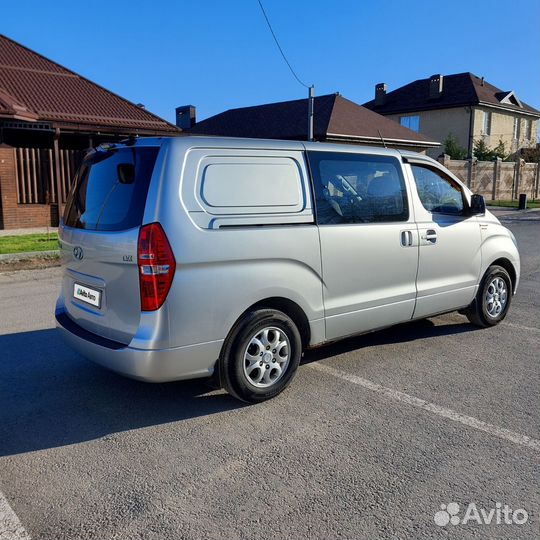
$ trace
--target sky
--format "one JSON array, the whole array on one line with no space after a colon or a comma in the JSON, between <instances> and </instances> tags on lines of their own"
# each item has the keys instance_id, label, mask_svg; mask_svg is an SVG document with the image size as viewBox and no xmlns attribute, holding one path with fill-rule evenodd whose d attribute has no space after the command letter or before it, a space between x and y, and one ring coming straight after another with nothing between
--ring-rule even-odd
<instances>
[{"instance_id":1,"label":"sky","mask_svg":"<svg viewBox=\"0 0 540 540\"><path fill-rule=\"evenodd\" d=\"M117 0L108 2L1 0L0 32L83 76L173 122L175 106L196 105L198 120L232 108L306 97L308 91L294 79L276 47L256 0L152 0ZM282 47L300 79L315 86L316 96L336 92L360 104L373 98L375 83L386 82L389 91L414 80L438 73L449 74L470 71L504 90L515 90L521 100L540 109L540 2L536 0L310 0L262 0Z\"/></svg>"}]
</instances>

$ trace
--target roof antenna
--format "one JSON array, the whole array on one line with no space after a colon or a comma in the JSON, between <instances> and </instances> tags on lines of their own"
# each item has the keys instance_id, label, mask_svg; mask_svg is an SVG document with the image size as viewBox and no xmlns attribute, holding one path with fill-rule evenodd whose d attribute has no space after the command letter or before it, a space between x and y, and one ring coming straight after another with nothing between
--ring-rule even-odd
<instances>
[{"instance_id":1,"label":"roof antenna","mask_svg":"<svg viewBox=\"0 0 540 540\"><path fill-rule=\"evenodd\" d=\"M314 85L310 85L308 92L308 141L314 141Z\"/></svg>"},{"instance_id":2,"label":"roof antenna","mask_svg":"<svg viewBox=\"0 0 540 540\"><path fill-rule=\"evenodd\" d=\"M380 129L378 129L378 132L382 143L385 149L387 148L387 146L383 137L381 133Z\"/></svg>"}]
</instances>

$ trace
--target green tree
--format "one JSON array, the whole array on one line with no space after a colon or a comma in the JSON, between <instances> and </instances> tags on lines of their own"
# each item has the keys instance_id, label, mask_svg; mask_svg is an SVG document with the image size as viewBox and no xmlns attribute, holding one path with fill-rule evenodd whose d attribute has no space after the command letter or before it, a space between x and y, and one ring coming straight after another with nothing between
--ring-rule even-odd
<instances>
[{"instance_id":1,"label":"green tree","mask_svg":"<svg viewBox=\"0 0 540 540\"><path fill-rule=\"evenodd\" d=\"M502 139L499 139L499 143L497 145L493 150L493 154L495 158L500 158L501 160L505 160L508 156L507 149L506 151L506 146Z\"/></svg>"},{"instance_id":2,"label":"green tree","mask_svg":"<svg viewBox=\"0 0 540 540\"><path fill-rule=\"evenodd\" d=\"M493 161L498 158L505 160L510 156L507 153L506 147L504 142L499 138L499 142L495 148L491 149L488 147L483 138L482 138L475 141L473 149L474 156L480 161Z\"/></svg>"},{"instance_id":3,"label":"green tree","mask_svg":"<svg viewBox=\"0 0 540 540\"><path fill-rule=\"evenodd\" d=\"M494 157L493 151L489 149L489 148L482 137L474 142L473 151L474 156L480 161L493 161Z\"/></svg>"},{"instance_id":4,"label":"green tree","mask_svg":"<svg viewBox=\"0 0 540 540\"><path fill-rule=\"evenodd\" d=\"M456 159L461 160L467 158L467 150L459 145L457 138L450 132L444 142L444 153L450 156L451 159Z\"/></svg>"}]
</instances>

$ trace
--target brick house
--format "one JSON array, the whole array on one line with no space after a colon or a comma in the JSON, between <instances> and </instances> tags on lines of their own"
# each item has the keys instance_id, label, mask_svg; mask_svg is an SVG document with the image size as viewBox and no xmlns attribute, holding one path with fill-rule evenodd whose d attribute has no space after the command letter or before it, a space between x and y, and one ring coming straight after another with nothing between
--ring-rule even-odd
<instances>
[{"instance_id":1,"label":"brick house","mask_svg":"<svg viewBox=\"0 0 540 540\"><path fill-rule=\"evenodd\" d=\"M53 225L58 223L58 203L63 204L74 172L86 150L101 143L118 141L130 136L145 135L179 135L180 129L146 110L142 105L136 105L0 34L0 229Z\"/></svg>"},{"instance_id":2,"label":"brick house","mask_svg":"<svg viewBox=\"0 0 540 540\"><path fill-rule=\"evenodd\" d=\"M445 76L438 74L426 79L420 79L389 92L385 83L375 85L375 98L363 106L401 124L432 139L443 141L452 133L462 147L472 156L474 143L482 138L489 148L495 148L502 140L508 153L514 153L522 149L536 146L538 135L538 122L540 112L534 108L521 101L514 91L504 91L471 73L462 73ZM427 154L436 157L442 152L437 149L430 149Z\"/></svg>"},{"instance_id":3,"label":"brick house","mask_svg":"<svg viewBox=\"0 0 540 540\"><path fill-rule=\"evenodd\" d=\"M314 97L314 139L318 141L379 146L385 145L389 147L406 149L424 152L428 149L438 147L440 143L369 110L336 93ZM196 134L254 138L306 140L308 129L308 98L233 109L228 110L194 124L195 111L193 106L177 107L177 124L190 133Z\"/></svg>"}]
</instances>

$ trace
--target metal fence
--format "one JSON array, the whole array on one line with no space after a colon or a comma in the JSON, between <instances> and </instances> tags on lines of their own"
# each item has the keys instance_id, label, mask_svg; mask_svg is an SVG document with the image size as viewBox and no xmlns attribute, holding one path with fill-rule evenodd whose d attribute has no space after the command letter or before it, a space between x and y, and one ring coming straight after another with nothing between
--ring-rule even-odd
<instances>
[{"instance_id":1,"label":"metal fence","mask_svg":"<svg viewBox=\"0 0 540 540\"><path fill-rule=\"evenodd\" d=\"M17 199L20 204L56 204L58 200L58 190L60 194L60 202L65 203L75 173L86 152L80 150L60 149L57 154L57 160L53 149L29 148L15 148Z\"/></svg>"}]
</instances>

